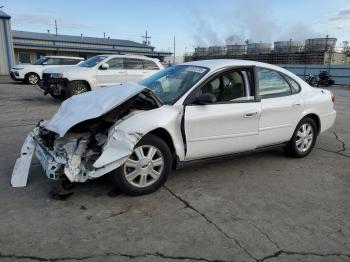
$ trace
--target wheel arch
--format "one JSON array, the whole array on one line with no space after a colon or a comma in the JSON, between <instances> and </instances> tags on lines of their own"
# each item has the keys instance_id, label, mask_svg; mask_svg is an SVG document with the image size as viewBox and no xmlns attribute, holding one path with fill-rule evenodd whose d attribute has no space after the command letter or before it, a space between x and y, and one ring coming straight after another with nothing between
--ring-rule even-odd
<instances>
[{"instance_id":1,"label":"wheel arch","mask_svg":"<svg viewBox=\"0 0 350 262\"><path fill-rule=\"evenodd\" d=\"M172 154L173 158L173 162L172 167L175 168L176 168L177 161L177 157L176 150L175 148L173 139L169 132L164 128L160 127L153 130L146 134L152 134L158 137L164 141L168 146Z\"/></svg>"},{"instance_id":2,"label":"wheel arch","mask_svg":"<svg viewBox=\"0 0 350 262\"><path fill-rule=\"evenodd\" d=\"M321 128L321 121L318 115L314 113L309 113L305 115L304 115L302 119L299 122L303 119L308 118L310 118L314 120L316 124L317 128L317 132L319 135Z\"/></svg>"},{"instance_id":3,"label":"wheel arch","mask_svg":"<svg viewBox=\"0 0 350 262\"><path fill-rule=\"evenodd\" d=\"M24 77L26 80L28 76L28 75L33 74L37 75L39 77L39 81L41 78L40 74L36 73L38 72L31 71L29 72L27 72Z\"/></svg>"}]
</instances>

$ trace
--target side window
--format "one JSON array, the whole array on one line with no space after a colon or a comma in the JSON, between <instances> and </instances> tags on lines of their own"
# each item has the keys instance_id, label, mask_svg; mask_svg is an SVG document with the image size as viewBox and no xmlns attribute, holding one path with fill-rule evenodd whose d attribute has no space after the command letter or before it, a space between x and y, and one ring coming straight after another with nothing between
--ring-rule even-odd
<instances>
[{"instance_id":1,"label":"side window","mask_svg":"<svg viewBox=\"0 0 350 262\"><path fill-rule=\"evenodd\" d=\"M61 58L60 60L60 64L63 65L75 65L81 61L76 59Z\"/></svg>"},{"instance_id":2,"label":"side window","mask_svg":"<svg viewBox=\"0 0 350 262\"><path fill-rule=\"evenodd\" d=\"M109 65L109 69L115 70L118 69L123 69L124 65L123 67L123 58L113 58L109 60L105 63Z\"/></svg>"},{"instance_id":3,"label":"side window","mask_svg":"<svg viewBox=\"0 0 350 262\"><path fill-rule=\"evenodd\" d=\"M150 60L143 60L143 68L146 70L159 70L159 68L155 62Z\"/></svg>"},{"instance_id":4,"label":"side window","mask_svg":"<svg viewBox=\"0 0 350 262\"><path fill-rule=\"evenodd\" d=\"M203 87L201 91L203 93L210 93L216 96L218 102L232 102L251 101L255 100L255 96L253 88L252 80L251 71L245 70L240 71L232 71L226 72L218 76L212 80Z\"/></svg>"},{"instance_id":5,"label":"side window","mask_svg":"<svg viewBox=\"0 0 350 262\"><path fill-rule=\"evenodd\" d=\"M60 58L48 58L46 62L44 63L47 65L60 65Z\"/></svg>"},{"instance_id":6,"label":"side window","mask_svg":"<svg viewBox=\"0 0 350 262\"><path fill-rule=\"evenodd\" d=\"M259 84L259 90L261 98L270 98L277 97L286 96L291 94L291 89L287 81L276 71L271 70L263 68L257 68L257 73Z\"/></svg>"},{"instance_id":7,"label":"side window","mask_svg":"<svg viewBox=\"0 0 350 262\"><path fill-rule=\"evenodd\" d=\"M301 88L300 86L295 80L288 76L284 75L290 85L293 94L300 92Z\"/></svg>"},{"instance_id":8,"label":"side window","mask_svg":"<svg viewBox=\"0 0 350 262\"><path fill-rule=\"evenodd\" d=\"M143 69L143 65L142 60L139 59L127 58L125 60L126 69Z\"/></svg>"}]
</instances>

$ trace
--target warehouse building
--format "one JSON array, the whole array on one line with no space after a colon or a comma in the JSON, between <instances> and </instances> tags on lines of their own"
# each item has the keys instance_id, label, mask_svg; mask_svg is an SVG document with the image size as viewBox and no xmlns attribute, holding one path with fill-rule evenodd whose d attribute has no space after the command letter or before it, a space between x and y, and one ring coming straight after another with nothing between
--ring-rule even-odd
<instances>
[{"instance_id":1,"label":"warehouse building","mask_svg":"<svg viewBox=\"0 0 350 262\"><path fill-rule=\"evenodd\" d=\"M8 74L10 67L15 63L32 63L41 56L48 55L58 55L77 56L87 58L100 54L127 54L142 55L158 59L164 62L164 58L173 55L169 52L156 51L154 47L146 44L128 40L114 39L108 37L102 38L84 36L84 35L77 36L56 34L31 32L11 30L11 17L0 10L0 74Z\"/></svg>"}]
</instances>

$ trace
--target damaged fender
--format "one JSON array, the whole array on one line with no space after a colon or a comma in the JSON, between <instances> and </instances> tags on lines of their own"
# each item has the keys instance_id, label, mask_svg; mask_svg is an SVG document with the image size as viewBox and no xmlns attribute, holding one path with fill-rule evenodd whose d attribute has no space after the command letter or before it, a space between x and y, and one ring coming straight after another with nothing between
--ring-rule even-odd
<instances>
[{"instance_id":1,"label":"damaged fender","mask_svg":"<svg viewBox=\"0 0 350 262\"><path fill-rule=\"evenodd\" d=\"M143 136L158 128L163 128L170 134L177 154L181 159L184 155L184 147L179 123L181 120L182 112L175 107L163 105L162 107L136 114L113 126L110 130L108 140L103 149L103 152L93 165L97 169L107 167L112 164L114 169L123 164L131 154L136 144L141 140ZM96 175L92 174L92 176L97 177ZM153 120L157 118L157 122Z\"/></svg>"}]
</instances>

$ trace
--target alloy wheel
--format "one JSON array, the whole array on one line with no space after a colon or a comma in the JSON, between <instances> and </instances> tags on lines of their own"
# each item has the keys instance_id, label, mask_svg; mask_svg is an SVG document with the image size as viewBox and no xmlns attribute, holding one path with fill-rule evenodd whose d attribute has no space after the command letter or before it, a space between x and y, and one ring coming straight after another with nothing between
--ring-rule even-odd
<instances>
[{"instance_id":1,"label":"alloy wheel","mask_svg":"<svg viewBox=\"0 0 350 262\"><path fill-rule=\"evenodd\" d=\"M33 85L37 84L38 80L38 77L36 75L32 74L30 76L29 74L28 81L31 85Z\"/></svg>"},{"instance_id":2,"label":"alloy wheel","mask_svg":"<svg viewBox=\"0 0 350 262\"><path fill-rule=\"evenodd\" d=\"M148 145L143 145L136 148L127 160L124 165L124 174L127 181L132 185L139 188L144 188L149 186L155 183L160 177L164 167L164 158L160 150L154 146Z\"/></svg>"},{"instance_id":3,"label":"alloy wheel","mask_svg":"<svg viewBox=\"0 0 350 262\"><path fill-rule=\"evenodd\" d=\"M305 123L301 125L296 135L297 137L295 142L296 144L297 149L301 152L305 152L310 149L311 146L313 141L314 135L313 129L311 125L307 123Z\"/></svg>"}]
</instances>

